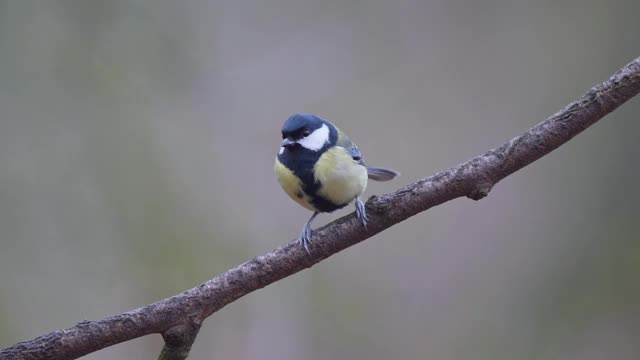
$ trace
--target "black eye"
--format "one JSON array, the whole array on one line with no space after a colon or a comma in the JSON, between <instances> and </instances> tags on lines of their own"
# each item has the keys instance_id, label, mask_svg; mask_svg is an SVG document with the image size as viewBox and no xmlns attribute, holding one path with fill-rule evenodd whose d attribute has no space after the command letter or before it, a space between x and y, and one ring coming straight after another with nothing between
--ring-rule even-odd
<instances>
[{"instance_id":1,"label":"black eye","mask_svg":"<svg viewBox=\"0 0 640 360\"><path fill-rule=\"evenodd\" d=\"M306 137L310 135L310 131L309 130L305 130L305 132L304 130L302 134L304 138L305 137Z\"/></svg>"}]
</instances>

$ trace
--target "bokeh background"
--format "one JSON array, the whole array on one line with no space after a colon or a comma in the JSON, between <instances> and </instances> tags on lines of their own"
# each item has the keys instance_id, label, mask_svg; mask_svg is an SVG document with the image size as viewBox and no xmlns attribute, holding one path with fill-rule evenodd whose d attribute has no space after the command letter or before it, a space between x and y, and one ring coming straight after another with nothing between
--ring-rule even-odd
<instances>
[{"instance_id":1,"label":"bokeh background","mask_svg":"<svg viewBox=\"0 0 640 360\"><path fill-rule=\"evenodd\" d=\"M340 1L170 1L2 0L0 12L0 348L87 319L101 319L172 295L296 237L310 214L286 197L271 174L282 122L293 112L314 112L340 125L360 146L369 164L392 167L403 173L397 182L369 185L368 194L387 192L466 160L504 142L553 113L640 54L638 0ZM640 258L638 146L640 99L634 99L562 148L501 182L483 201L455 200L415 217L312 268L238 300L207 320L192 350L192 359L637 359L640 355ZM86 359L152 359L163 343L157 334L90 354ZM320 217L318 226L350 211Z\"/></svg>"}]
</instances>

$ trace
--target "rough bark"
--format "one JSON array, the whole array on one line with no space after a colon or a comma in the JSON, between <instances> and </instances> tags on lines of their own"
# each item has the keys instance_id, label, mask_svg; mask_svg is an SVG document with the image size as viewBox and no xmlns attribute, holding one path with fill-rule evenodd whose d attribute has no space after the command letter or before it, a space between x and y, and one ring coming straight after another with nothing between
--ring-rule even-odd
<instances>
[{"instance_id":1,"label":"rough bark","mask_svg":"<svg viewBox=\"0 0 640 360\"><path fill-rule=\"evenodd\" d=\"M366 204L370 222L367 228L362 227L354 214L347 215L315 231L310 255L294 240L225 272L202 284L177 295L125 313L97 321L83 321L70 328L49 333L0 350L0 359L74 359L106 347L142 336L155 333L163 334L165 345L159 359L185 359L203 320L226 305L247 294L309 267L344 249L360 242L416 214L458 197L468 197L477 201L488 195L494 185L504 178L556 149L640 92L640 58L637 58L600 85L594 87L584 95L544 121L499 147L466 162L409 185L391 194L371 197Z\"/></svg>"}]
</instances>

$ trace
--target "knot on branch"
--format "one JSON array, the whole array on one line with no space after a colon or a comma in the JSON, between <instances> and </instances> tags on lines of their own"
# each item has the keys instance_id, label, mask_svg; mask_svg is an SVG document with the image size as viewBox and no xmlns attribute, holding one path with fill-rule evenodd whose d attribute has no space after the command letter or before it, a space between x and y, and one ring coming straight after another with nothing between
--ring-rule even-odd
<instances>
[{"instance_id":1,"label":"knot on branch","mask_svg":"<svg viewBox=\"0 0 640 360\"><path fill-rule=\"evenodd\" d=\"M376 195L371 195L365 204L366 209L368 213L374 213L378 214L383 213L386 211L384 202L380 201L379 197Z\"/></svg>"},{"instance_id":2,"label":"knot on branch","mask_svg":"<svg viewBox=\"0 0 640 360\"><path fill-rule=\"evenodd\" d=\"M477 201L482 199L486 197L490 192L491 191L494 184L488 181L484 181L477 184L468 192L466 196L471 199Z\"/></svg>"}]
</instances>

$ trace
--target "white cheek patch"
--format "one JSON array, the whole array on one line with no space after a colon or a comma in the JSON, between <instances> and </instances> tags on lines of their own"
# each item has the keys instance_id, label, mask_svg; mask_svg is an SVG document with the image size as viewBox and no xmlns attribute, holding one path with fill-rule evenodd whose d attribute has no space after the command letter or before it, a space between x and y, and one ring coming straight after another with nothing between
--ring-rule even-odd
<instances>
[{"instance_id":1,"label":"white cheek patch","mask_svg":"<svg viewBox=\"0 0 640 360\"><path fill-rule=\"evenodd\" d=\"M285 150L285 149L284 147L280 147L279 151L279 155L282 155Z\"/></svg>"},{"instance_id":2,"label":"white cheek patch","mask_svg":"<svg viewBox=\"0 0 640 360\"><path fill-rule=\"evenodd\" d=\"M313 151L317 151L321 149L329 140L329 129L325 123L321 127L315 130L308 136L302 139L298 140L298 143L302 146L308 149Z\"/></svg>"}]
</instances>

